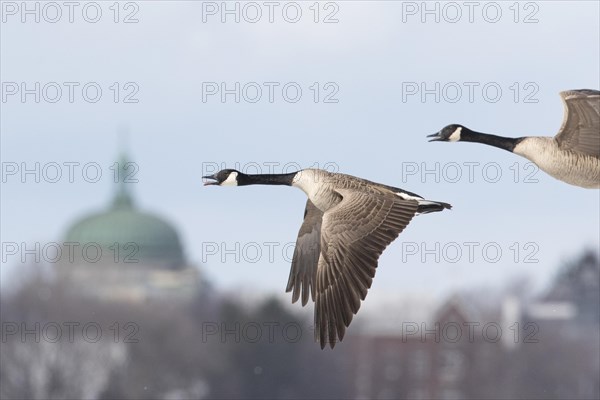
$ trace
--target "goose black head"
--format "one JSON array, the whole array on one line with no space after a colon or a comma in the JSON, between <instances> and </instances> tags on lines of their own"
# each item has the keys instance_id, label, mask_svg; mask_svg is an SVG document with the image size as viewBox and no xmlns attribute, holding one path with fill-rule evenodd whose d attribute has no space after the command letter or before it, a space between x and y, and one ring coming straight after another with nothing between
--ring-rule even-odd
<instances>
[{"instance_id":1,"label":"goose black head","mask_svg":"<svg viewBox=\"0 0 600 400\"><path fill-rule=\"evenodd\" d=\"M448 141L453 142L461 140L461 133L471 132L469 129L461 125L457 124L452 124L445 127L438 132L434 134L426 136L432 138L429 142L436 141Z\"/></svg>"},{"instance_id":2,"label":"goose black head","mask_svg":"<svg viewBox=\"0 0 600 400\"><path fill-rule=\"evenodd\" d=\"M212 175L203 176L202 179L209 179L214 181L207 181L203 184L205 185L232 186L236 186L240 185L239 179L243 174L237 170L231 169L224 169Z\"/></svg>"}]
</instances>

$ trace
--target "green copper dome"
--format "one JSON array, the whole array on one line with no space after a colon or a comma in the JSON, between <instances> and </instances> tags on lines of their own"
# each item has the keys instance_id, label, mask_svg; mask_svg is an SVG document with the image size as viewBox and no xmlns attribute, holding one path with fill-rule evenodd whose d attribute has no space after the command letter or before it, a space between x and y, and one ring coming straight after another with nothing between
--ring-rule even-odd
<instances>
[{"instance_id":1,"label":"green copper dome","mask_svg":"<svg viewBox=\"0 0 600 400\"><path fill-rule=\"evenodd\" d=\"M65 242L74 242L81 246L92 243L95 248L101 247L103 259L123 263L138 263L142 265L152 265L173 268L183 266L185 260L181 243L177 232L169 223L154 215L137 210L127 188L126 178L121 178L119 182L119 187L111 207L106 211L86 216L69 228L65 238ZM120 166L121 173L127 169L127 163L123 157ZM127 176L125 172L121 175Z\"/></svg>"}]
</instances>

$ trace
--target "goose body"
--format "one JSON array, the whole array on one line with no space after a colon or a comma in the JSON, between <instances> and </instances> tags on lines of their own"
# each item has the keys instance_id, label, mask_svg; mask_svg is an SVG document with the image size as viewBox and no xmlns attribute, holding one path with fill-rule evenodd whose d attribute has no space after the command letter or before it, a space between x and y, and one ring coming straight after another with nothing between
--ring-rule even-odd
<instances>
[{"instance_id":1,"label":"goose body","mask_svg":"<svg viewBox=\"0 0 600 400\"><path fill-rule=\"evenodd\" d=\"M426 212L427 205L436 205L441 203L426 200L420 196L402 189L374 182L349 175L337 173L331 173L327 171L316 169L306 169L297 172L292 181L292 186L296 187L302 190L313 204L323 212L327 211L338 204L341 199L338 189L344 189L369 192L375 189L379 190L388 195L391 193L405 200L415 200L419 206L421 211L417 213Z\"/></svg>"},{"instance_id":2,"label":"goose body","mask_svg":"<svg viewBox=\"0 0 600 400\"><path fill-rule=\"evenodd\" d=\"M575 186L595 189L600 188L600 91L583 89L561 92L560 94L565 106L564 119L558 134L554 137L533 137L510 138L473 131L461 125L455 124L447 126L437 133L428 137L433 137L432 141L458 141L482 143L509 151L521 156L533 162L543 171L557 179Z\"/></svg>"},{"instance_id":3,"label":"goose body","mask_svg":"<svg viewBox=\"0 0 600 400\"><path fill-rule=\"evenodd\" d=\"M379 257L387 246L401 233L415 215L452 208L448 203L426 200L415 194L395 187L373 182L352 176L315 169L306 169L290 174L247 175L235 170L224 170L203 178L214 180L204 184L224 186L229 185L240 186L258 184L294 186L302 190L308 198L294 253L286 292L292 292L292 303L301 299L303 307L311 298L315 303L315 337L323 349L327 343L333 348L336 342L342 340L346 329L357 312L371 285Z\"/></svg>"},{"instance_id":4,"label":"goose body","mask_svg":"<svg viewBox=\"0 0 600 400\"><path fill-rule=\"evenodd\" d=\"M579 187L594 189L600 188L600 156L598 157L568 149L561 148L557 140L550 137L527 137L514 147L513 152L529 160L537 165L540 169L556 179Z\"/></svg>"}]
</instances>

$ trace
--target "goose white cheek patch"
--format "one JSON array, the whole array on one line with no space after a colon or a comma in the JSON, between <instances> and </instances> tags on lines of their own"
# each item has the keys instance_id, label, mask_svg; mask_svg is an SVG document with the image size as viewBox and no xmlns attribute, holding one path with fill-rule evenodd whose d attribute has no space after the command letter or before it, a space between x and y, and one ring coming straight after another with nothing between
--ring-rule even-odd
<instances>
[{"instance_id":1,"label":"goose white cheek patch","mask_svg":"<svg viewBox=\"0 0 600 400\"><path fill-rule=\"evenodd\" d=\"M237 186L237 172L232 172L228 177L226 180L221 183L221 186Z\"/></svg>"},{"instance_id":2,"label":"goose white cheek patch","mask_svg":"<svg viewBox=\"0 0 600 400\"><path fill-rule=\"evenodd\" d=\"M448 140L452 142L458 141L460 140L462 127L458 127L449 137Z\"/></svg>"}]
</instances>

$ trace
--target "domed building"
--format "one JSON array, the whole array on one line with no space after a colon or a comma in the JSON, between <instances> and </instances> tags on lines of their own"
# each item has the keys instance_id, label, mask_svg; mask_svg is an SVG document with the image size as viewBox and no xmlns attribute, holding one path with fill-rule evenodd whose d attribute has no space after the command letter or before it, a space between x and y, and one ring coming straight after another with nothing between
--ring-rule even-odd
<instances>
[{"instance_id":1,"label":"domed building","mask_svg":"<svg viewBox=\"0 0 600 400\"><path fill-rule=\"evenodd\" d=\"M130 301L137 302L153 298L172 298L189 299L197 293L201 284L198 268L187 263L184 250L176 229L168 222L153 214L139 210L136 206L128 187L127 177L127 168L131 165L123 156L119 164L120 177L114 199L107 209L82 217L67 229L63 244L74 249L72 258L61 262L58 267L61 278L70 286L86 294L106 300Z\"/></svg>"}]
</instances>

